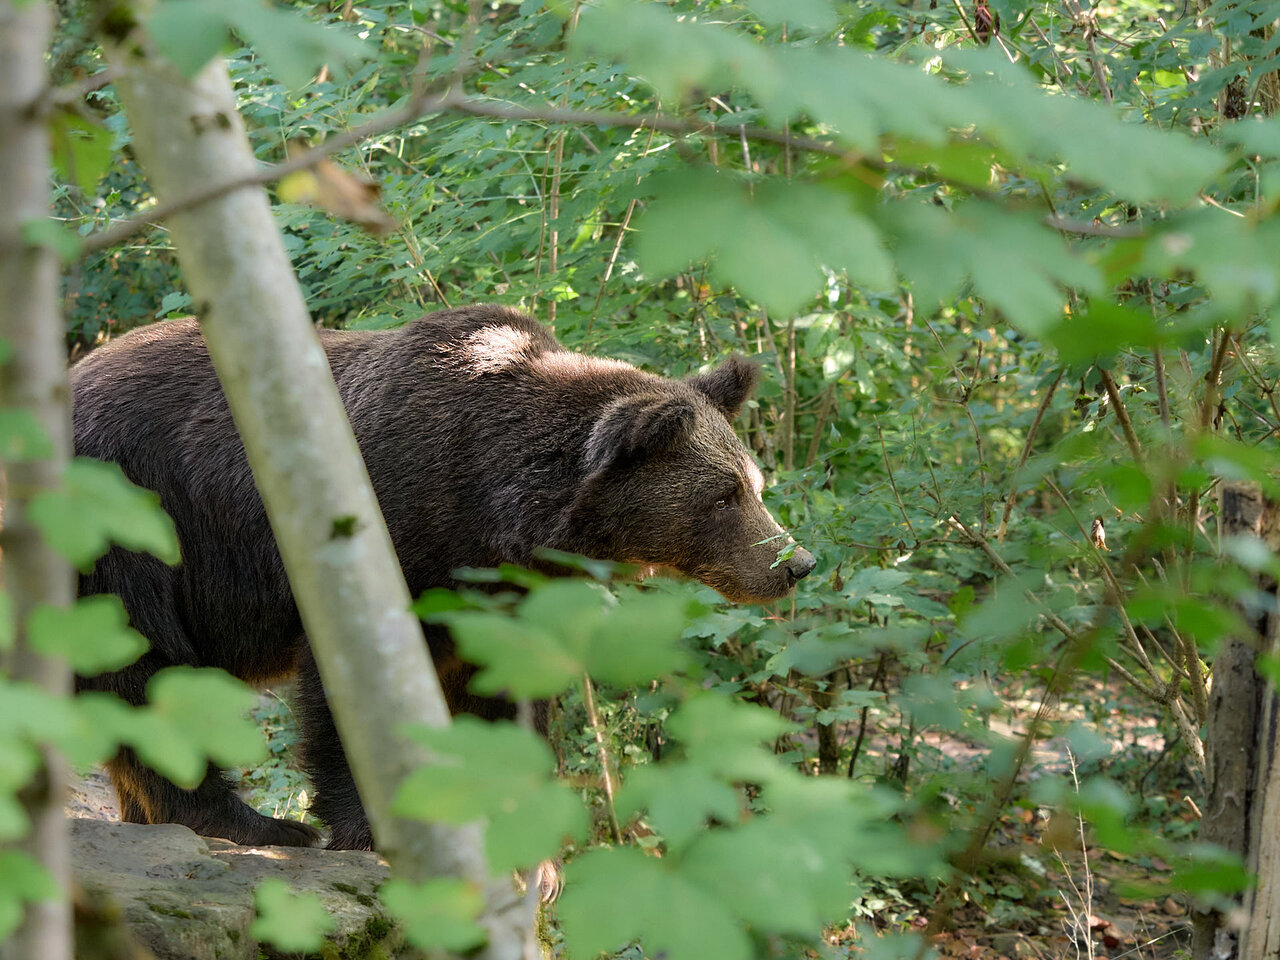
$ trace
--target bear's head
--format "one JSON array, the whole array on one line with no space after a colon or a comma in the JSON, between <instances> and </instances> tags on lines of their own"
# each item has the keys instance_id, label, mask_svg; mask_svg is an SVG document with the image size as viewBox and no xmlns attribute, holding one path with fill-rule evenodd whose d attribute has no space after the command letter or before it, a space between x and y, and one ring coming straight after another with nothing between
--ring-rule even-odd
<instances>
[{"instance_id":1,"label":"bear's head","mask_svg":"<svg viewBox=\"0 0 1280 960\"><path fill-rule=\"evenodd\" d=\"M770 515L761 498L764 477L730 424L755 385L758 370L743 357L733 357L710 372L681 381L656 380L638 389L624 391L605 405L592 426L582 457L586 478L571 512L578 552L604 559L671 568L705 583L735 602L769 602L783 597L814 568L815 559L798 545L786 560L778 560L779 552L795 543Z\"/></svg>"}]
</instances>

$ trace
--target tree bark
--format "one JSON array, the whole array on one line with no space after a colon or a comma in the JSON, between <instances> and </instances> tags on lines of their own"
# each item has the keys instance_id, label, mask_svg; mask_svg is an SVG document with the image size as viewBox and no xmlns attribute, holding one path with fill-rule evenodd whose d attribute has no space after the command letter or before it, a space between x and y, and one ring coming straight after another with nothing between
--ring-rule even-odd
<instances>
[{"instance_id":1,"label":"tree bark","mask_svg":"<svg viewBox=\"0 0 1280 960\"><path fill-rule=\"evenodd\" d=\"M58 263L50 248L31 243L23 234L27 226L47 219L49 212L49 137L39 105L48 83L44 59L50 37L51 11L43 4L0 0L0 338L12 353L0 372L0 408L30 414L50 440L49 456L6 463L4 470L2 582L11 597L17 642L2 664L11 678L35 684L54 695L71 695L71 676L66 662L36 654L25 645L23 623L36 605L68 605L74 598L74 575L68 563L49 547L27 518L27 505L35 494L58 485L70 452L70 424L63 330L58 303ZM63 960L72 956L71 917L69 897L69 841L63 810L65 772L63 760L46 747L43 767L21 797L32 826L21 847L48 870L61 892L57 899L29 905L21 929L0 948L0 955L28 960Z\"/></svg>"},{"instance_id":2,"label":"tree bark","mask_svg":"<svg viewBox=\"0 0 1280 960\"><path fill-rule=\"evenodd\" d=\"M506 959L525 956L531 940L533 899L516 906L510 882L488 876L477 829L432 826L391 816L389 803L403 776L426 759L424 750L398 734L403 723L448 724L449 716L401 571L324 355L262 188L249 186L169 218L168 225L216 371L222 383L267 510L355 779L379 845L398 875L414 880L446 875L467 878L487 888L489 945L483 956ZM255 166L224 64L216 59L189 82L160 60L115 51L114 60L127 69L117 87L133 131L135 148L158 199L184 197L203 184L254 172Z\"/></svg>"},{"instance_id":3,"label":"tree bark","mask_svg":"<svg viewBox=\"0 0 1280 960\"><path fill-rule=\"evenodd\" d=\"M1275 764L1277 705L1276 689L1259 676L1254 667L1259 654L1277 649L1277 617L1273 612L1251 617L1254 635L1227 639L1214 661L1206 740L1207 784L1200 838L1239 855L1258 878L1258 885L1245 895L1243 905L1250 918L1242 932L1230 928L1219 910L1194 914L1193 960L1260 960L1280 954L1280 836L1273 827L1280 815L1280 771ZM1225 483L1221 497L1222 534L1259 537L1274 552L1280 544L1280 511L1249 484ZM1277 585L1264 581L1260 587L1274 599Z\"/></svg>"}]
</instances>

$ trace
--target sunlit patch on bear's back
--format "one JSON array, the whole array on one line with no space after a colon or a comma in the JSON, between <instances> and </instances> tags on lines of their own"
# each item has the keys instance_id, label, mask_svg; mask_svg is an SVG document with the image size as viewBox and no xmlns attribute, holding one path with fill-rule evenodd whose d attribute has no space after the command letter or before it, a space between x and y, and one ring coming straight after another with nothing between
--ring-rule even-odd
<instances>
[{"instance_id":1,"label":"sunlit patch on bear's back","mask_svg":"<svg viewBox=\"0 0 1280 960\"><path fill-rule=\"evenodd\" d=\"M529 332L503 323L481 327L466 337L460 350L461 358L475 374L493 373L526 361L532 352L532 337Z\"/></svg>"}]
</instances>

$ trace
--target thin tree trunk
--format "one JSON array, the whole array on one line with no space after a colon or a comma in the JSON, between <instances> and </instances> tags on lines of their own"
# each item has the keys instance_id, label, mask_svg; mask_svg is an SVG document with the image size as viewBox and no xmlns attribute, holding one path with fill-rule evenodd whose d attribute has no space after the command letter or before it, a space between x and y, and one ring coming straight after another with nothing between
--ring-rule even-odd
<instances>
[{"instance_id":1,"label":"thin tree trunk","mask_svg":"<svg viewBox=\"0 0 1280 960\"><path fill-rule=\"evenodd\" d=\"M51 11L43 4L0 0L0 337L12 353L0 373L0 409L25 411L39 423L51 444L47 458L6 463L4 480L3 581L12 601L18 641L4 664L11 678L35 684L51 694L65 696L71 693L71 676L66 662L37 655L25 646L23 624L35 605L68 605L74 598L74 572L27 520L27 505L35 494L58 485L70 451L70 422L62 324L57 299L58 266L51 249L26 242L23 229L49 217L49 137L38 103L48 84L44 58L50 37ZM27 960L66 960L72 956L71 916L69 898L69 840L63 810L65 770L62 760L45 748L43 768L21 794L32 828L20 846L48 870L62 894L56 899L29 906L20 931L0 948L0 955Z\"/></svg>"},{"instance_id":2,"label":"thin tree trunk","mask_svg":"<svg viewBox=\"0 0 1280 960\"><path fill-rule=\"evenodd\" d=\"M477 830L431 826L391 816L390 801L403 776L425 760L425 751L398 735L404 723L448 724L448 711L384 523L324 355L262 189L241 189L169 220L169 227L210 353L253 468L352 769L380 848L398 875L414 880L443 875L464 877L487 887L489 945L482 955L496 960L530 955L533 899L515 905L510 882L488 876ZM224 63L217 59L188 82L164 63L116 54L116 61L129 69L117 86L134 134L134 145L158 198L182 197L203 184L255 170Z\"/></svg>"},{"instance_id":3,"label":"thin tree trunk","mask_svg":"<svg viewBox=\"0 0 1280 960\"><path fill-rule=\"evenodd\" d=\"M1257 720L1254 744L1247 867L1258 883L1245 894L1250 919L1241 934L1239 955L1242 960L1272 960L1280 955L1280 832L1275 828L1280 819L1280 767L1276 761L1280 698L1275 684L1254 674L1257 691ZM1277 583L1268 581L1262 585L1271 601L1259 627L1260 654L1274 656L1280 648L1280 617L1276 613ZM1280 548L1280 504L1264 499L1257 528L1258 534L1273 554Z\"/></svg>"},{"instance_id":4,"label":"thin tree trunk","mask_svg":"<svg viewBox=\"0 0 1280 960\"><path fill-rule=\"evenodd\" d=\"M1207 784L1200 838L1241 856L1250 870L1258 875L1258 885L1245 896L1244 905L1251 918L1244 930L1237 934L1219 910L1193 914L1193 960L1260 960L1275 957L1280 948L1280 843L1274 825L1280 816L1280 771L1274 763L1277 711L1276 690L1256 674L1255 663L1259 654L1276 646L1277 617L1268 613L1255 622L1256 635L1228 639L1213 663L1213 681L1209 699L1206 745ZM1277 505L1267 502L1257 490L1246 484L1224 484L1221 502L1224 535L1252 535L1263 539L1273 551L1279 546ZM1262 586L1274 595L1274 582Z\"/></svg>"}]
</instances>

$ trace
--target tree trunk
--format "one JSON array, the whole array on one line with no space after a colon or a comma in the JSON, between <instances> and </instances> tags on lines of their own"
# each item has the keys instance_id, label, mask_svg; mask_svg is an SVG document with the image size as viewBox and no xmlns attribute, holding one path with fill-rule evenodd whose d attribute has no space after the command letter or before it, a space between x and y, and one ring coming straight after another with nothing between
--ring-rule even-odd
<instances>
[{"instance_id":1,"label":"tree trunk","mask_svg":"<svg viewBox=\"0 0 1280 960\"><path fill-rule=\"evenodd\" d=\"M424 761L426 751L397 734L403 723L448 724L449 716L401 571L324 355L262 188L245 188L170 218L169 228L206 341L262 494L341 737L378 843L398 875L414 880L445 875L467 878L488 888L489 958L524 957L532 926L532 901L513 910L511 883L488 877L477 830L429 826L391 816L390 801L403 776ZM115 52L116 62L128 69L117 86L134 134L134 145L158 198L172 201L211 183L256 170L223 61L217 59L188 82L165 63Z\"/></svg>"},{"instance_id":2,"label":"tree trunk","mask_svg":"<svg viewBox=\"0 0 1280 960\"><path fill-rule=\"evenodd\" d=\"M3 582L12 602L18 640L3 664L11 678L40 686L50 694L65 696L71 693L71 677L66 662L41 656L25 647L23 623L36 605L68 605L74 598L74 572L27 520L27 504L35 494L58 485L70 451L70 423L62 323L58 305L58 265L52 250L24 239L25 226L46 220L49 212L49 136L38 104L48 84L44 59L50 36L51 14L44 4L0 0L0 335L11 352L0 373L0 409L23 412L36 420L51 443L47 457L6 463L4 473ZM29 906L18 934L0 948L0 955L28 960L63 960L72 954L68 850L69 842L63 810L65 772L62 760L45 748L43 768L21 794L32 827L21 847L48 870L62 894L57 899Z\"/></svg>"},{"instance_id":3,"label":"tree trunk","mask_svg":"<svg viewBox=\"0 0 1280 960\"><path fill-rule=\"evenodd\" d=\"M1255 635L1228 639L1214 661L1206 740L1207 784L1200 838L1241 856L1259 884L1245 895L1243 905L1250 919L1242 932L1229 928L1219 910L1194 915L1193 960L1260 960L1280 955L1280 835L1273 826L1280 817L1280 770L1275 764L1277 700L1275 687L1259 677L1254 667L1259 654L1276 650L1278 620L1274 610L1252 618ZM1280 510L1251 485L1225 484L1221 498L1222 534L1258 536L1274 552L1280 544ZM1267 581L1260 586L1275 601L1276 583Z\"/></svg>"}]
</instances>

